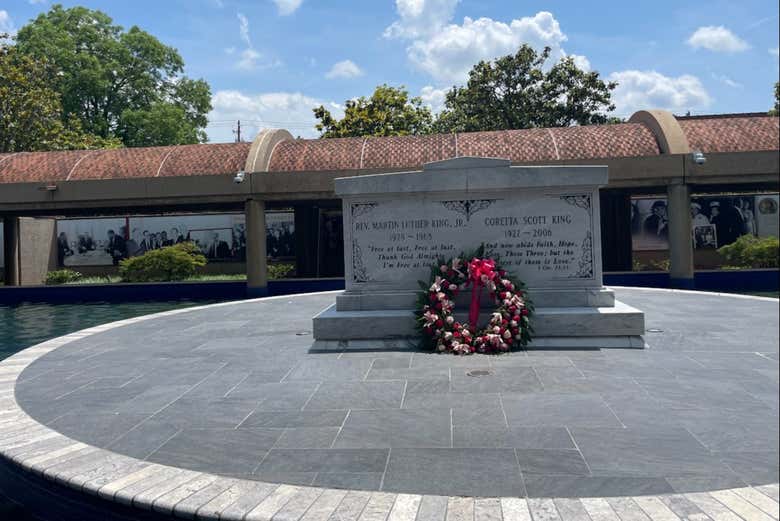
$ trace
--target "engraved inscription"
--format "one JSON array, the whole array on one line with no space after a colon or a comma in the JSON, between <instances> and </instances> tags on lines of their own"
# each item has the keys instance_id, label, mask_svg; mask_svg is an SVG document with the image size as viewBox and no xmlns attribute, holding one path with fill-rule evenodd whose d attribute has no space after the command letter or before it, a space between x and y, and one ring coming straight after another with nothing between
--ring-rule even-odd
<instances>
[{"instance_id":1,"label":"engraved inscription","mask_svg":"<svg viewBox=\"0 0 780 521\"><path fill-rule=\"evenodd\" d=\"M569 283L595 281L591 193L524 194L505 199L436 200L429 198L403 199L351 203L352 281L358 283L364 282L383 283L413 287L417 280L426 278L430 266L440 257L449 258L484 244L488 255L498 257L508 270L531 285L540 285L557 281L562 285Z\"/></svg>"}]
</instances>

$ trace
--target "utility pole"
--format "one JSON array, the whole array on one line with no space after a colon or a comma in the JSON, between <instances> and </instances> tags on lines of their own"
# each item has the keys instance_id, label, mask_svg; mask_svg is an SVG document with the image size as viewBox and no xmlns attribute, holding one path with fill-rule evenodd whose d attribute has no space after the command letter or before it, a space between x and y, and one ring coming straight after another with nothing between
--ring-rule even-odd
<instances>
[{"instance_id":1,"label":"utility pole","mask_svg":"<svg viewBox=\"0 0 780 521\"><path fill-rule=\"evenodd\" d=\"M234 134L236 134L236 143L240 143L241 141L241 123L239 119L237 122L237 130L234 130Z\"/></svg>"}]
</instances>

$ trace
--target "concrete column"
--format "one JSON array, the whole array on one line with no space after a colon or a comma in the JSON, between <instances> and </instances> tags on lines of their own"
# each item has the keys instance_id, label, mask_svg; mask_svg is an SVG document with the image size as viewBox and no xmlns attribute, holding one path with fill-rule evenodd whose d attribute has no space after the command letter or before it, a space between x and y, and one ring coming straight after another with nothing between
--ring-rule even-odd
<instances>
[{"instance_id":1,"label":"concrete column","mask_svg":"<svg viewBox=\"0 0 780 521\"><path fill-rule=\"evenodd\" d=\"M690 197L690 190L687 184L669 184L667 188L667 204L669 220L670 283L672 287L687 289L694 289L693 245L691 232Z\"/></svg>"},{"instance_id":2,"label":"concrete column","mask_svg":"<svg viewBox=\"0 0 780 521\"><path fill-rule=\"evenodd\" d=\"M19 229L20 225L18 217L7 216L3 218L4 245L4 281L6 286L17 286L21 284L20 269L20 236Z\"/></svg>"},{"instance_id":3,"label":"concrete column","mask_svg":"<svg viewBox=\"0 0 780 521\"><path fill-rule=\"evenodd\" d=\"M245 206L246 230L246 259L247 281L247 297L259 297L268 295L266 230L265 215L265 205L264 201L251 199L246 201Z\"/></svg>"}]
</instances>

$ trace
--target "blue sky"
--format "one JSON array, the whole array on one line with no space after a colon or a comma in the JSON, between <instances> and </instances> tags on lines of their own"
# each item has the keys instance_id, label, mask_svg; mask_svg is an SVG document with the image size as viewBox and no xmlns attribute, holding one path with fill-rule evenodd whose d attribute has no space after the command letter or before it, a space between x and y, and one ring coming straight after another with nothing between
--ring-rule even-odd
<instances>
[{"instance_id":1,"label":"blue sky","mask_svg":"<svg viewBox=\"0 0 780 521\"><path fill-rule=\"evenodd\" d=\"M205 78L212 86L214 108L208 130L211 141L231 141L234 121L241 118L246 138L262 127L281 127L303 137L315 137L311 108L322 103L338 114L343 100L371 93L377 84L403 85L437 109L445 92L451 85L462 83L473 62L512 53L523 42L538 48L551 45L555 57L574 55L579 64L621 84L613 95L618 115L627 116L639 108L661 108L694 114L765 111L772 106L772 86L778 78L778 2L737 0L626 2L471 0L138 0L132 1L88 0L62 3L67 6L81 5L104 11L125 28L135 24L178 49L185 61L188 76ZM1 0L0 5L0 31L17 29L51 6L46 0Z\"/></svg>"}]
</instances>

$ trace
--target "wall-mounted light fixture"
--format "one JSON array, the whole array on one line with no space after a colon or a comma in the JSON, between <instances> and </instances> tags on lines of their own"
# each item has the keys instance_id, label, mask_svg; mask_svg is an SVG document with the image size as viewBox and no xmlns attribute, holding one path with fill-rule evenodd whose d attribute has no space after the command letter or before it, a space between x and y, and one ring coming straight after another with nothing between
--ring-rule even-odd
<instances>
[{"instance_id":1,"label":"wall-mounted light fixture","mask_svg":"<svg viewBox=\"0 0 780 521\"><path fill-rule=\"evenodd\" d=\"M233 179L233 182L237 184L243 183L245 179L245 172L243 171L238 171Z\"/></svg>"},{"instance_id":2,"label":"wall-mounted light fixture","mask_svg":"<svg viewBox=\"0 0 780 521\"><path fill-rule=\"evenodd\" d=\"M703 152L699 151L694 151L692 154L693 161L698 165L702 165L706 163L706 158Z\"/></svg>"}]
</instances>

